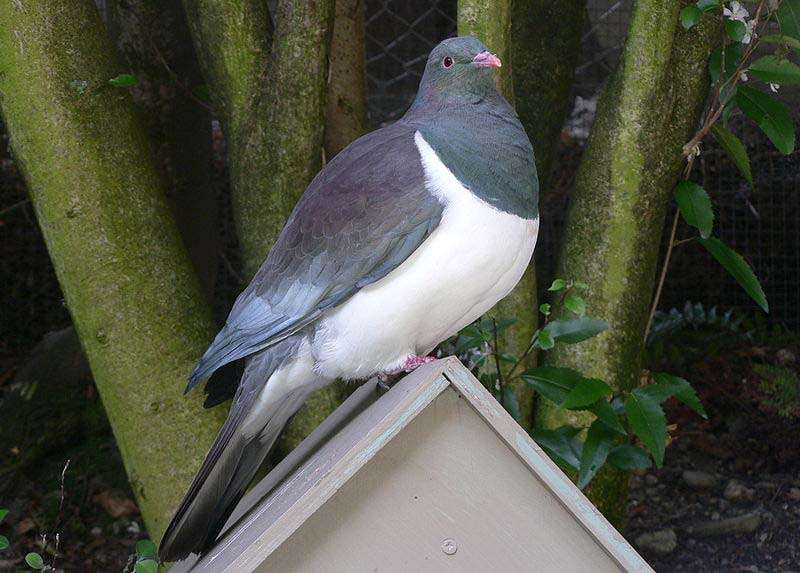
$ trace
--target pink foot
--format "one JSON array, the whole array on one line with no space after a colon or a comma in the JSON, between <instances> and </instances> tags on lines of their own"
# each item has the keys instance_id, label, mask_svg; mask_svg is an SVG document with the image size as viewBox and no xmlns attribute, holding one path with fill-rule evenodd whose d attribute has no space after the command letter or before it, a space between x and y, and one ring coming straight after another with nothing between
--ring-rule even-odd
<instances>
[{"instance_id":1,"label":"pink foot","mask_svg":"<svg viewBox=\"0 0 800 573\"><path fill-rule=\"evenodd\" d=\"M402 367L405 372L410 372L423 365L437 360L437 358L432 356L422 356L412 355L407 358Z\"/></svg>"}]
</instances>

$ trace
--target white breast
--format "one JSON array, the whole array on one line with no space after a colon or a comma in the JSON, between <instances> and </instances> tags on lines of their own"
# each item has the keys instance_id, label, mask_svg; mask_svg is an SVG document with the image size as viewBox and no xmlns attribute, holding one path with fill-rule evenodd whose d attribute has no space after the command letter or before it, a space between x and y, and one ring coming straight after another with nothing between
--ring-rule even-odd
<instances>
[{"instance_id":1,"label":"white breast","mask_svg":"<svg viewBox=\"0 0 800 573\"><path fill-rule=\"evenodd\" d=\"M445 205L440 225L409 258L384 278L364 288L321 320L318 324L312 347L317 373L325 377L364 378L377 372L395 370L412 354L426 354L442 341L451 336L489 310L517 284L530 261L538 233L538 219L529 220L498 210L468 191L442 162L418 131L414 140L421 156L427 188Z\"/></svg>"}]
</instances>

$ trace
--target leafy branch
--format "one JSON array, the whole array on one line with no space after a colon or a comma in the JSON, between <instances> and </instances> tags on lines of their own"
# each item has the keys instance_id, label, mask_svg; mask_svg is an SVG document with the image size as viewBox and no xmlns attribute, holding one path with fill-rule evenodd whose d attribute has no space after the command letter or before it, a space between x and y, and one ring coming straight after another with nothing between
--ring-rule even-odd
<instances>
[{"instance_id":1,"label":"leafy branch","mask_svg":"<svg viewBox=\"0 0 800 573\"><path fill-rule=\"evenodd\" d=\"M526 350L520 357L510 356L499 347L499 334L515 322L510 320L481 319L463 330L457 340L456 353L466 353L470 366L477 371L480 379L510 414L518 419L520 410L509 384L518 379L533 388L541 398L554 402L561 409L591 412L596 418L583 435L583 428L566 424L554 430L536 429L531 435L557 465L577 474L578 486L582 488L589 484L601 467L606 463L623 470L650 467L652 459L659 467L663 463L668 434L666 420L661 404L670 397L676 397L704 417L705 411L691 386L686 380L664 373L652 374L653 383L629 392L616 392L603 380L586 376L572 369L546 366L523 370L526 357L536 349L546 351L558 344L577 344L601 333L609 327L606 322L586 317L586 303L579 293L589 287L583 283L556 279L548 290L557 293L557 307L565 309L565 316L553 317L550 304L542 304L539 309L543 317L543 326L534 333ZM490 357L494 365L493 371L480 371ZM644 448L635 444L636 439Z\"/></svg>"},{"instance_id":2,"label":"leafy branch","mask_svg":"<svg viewBox=\"0 0 800 573\"><path fill-rule=\"evenodd\" d=\"M711 234L714 220L713 205L707 192L699 185L690 181L695 159L699 156L701 144L710 133L726 152L752 188L754 181L746 146L727 127L728 119L738 110L755 122L781 153L791 154L795 146L795 127L789 110L772 95L744 84L752 77L768 86L774 94L783 85L800 85L800 67L788 58L800 48L800 0L758 0L753 18L749 19L749 12L740 2L733 0L726 5L718 0L699 0L681 11L681 24L687 29L693 29L704 12L720 13L725 32L721 44L710 56L708 66L712 84L712 94L701 126L683 148L685 163L682 180L675 189L675 197L678 207L673 218L668 245L651 308L645 334L647 339L659 303L674 248L696 240L728 271L759 306L766 312L770 309L761 285L747 262L737 253ZM699 235L676 240L679 217L699 231ZM775 46L775 53L752 60L756 50L765 43ZM781 34L766 35L767 27L776 20L780 28Z\"/></svg>"}]
</instances>

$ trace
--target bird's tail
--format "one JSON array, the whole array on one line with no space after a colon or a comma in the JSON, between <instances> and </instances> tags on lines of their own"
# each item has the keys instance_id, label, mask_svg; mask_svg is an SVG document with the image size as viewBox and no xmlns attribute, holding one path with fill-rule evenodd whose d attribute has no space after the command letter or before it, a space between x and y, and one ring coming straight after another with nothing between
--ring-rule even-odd
<instances>
[{"instance_id":1,"label":"bird's tail","mask_svg":"<svg viewBox=\"0 0 800 573\"><path fill-rule=\"evenodd\" d=\"M230 410L229 415L162 538L159 551L160 558L166 562L179 560L193 553L202 553L211 547L231 513L275 443L285 425L314 389L312 384L293 384L294 380L281 380L286 371L292 371L292 379L298 374L291 361L299 343L293 339L288 339L249 358Z\"/></svg>"}]
</instances>

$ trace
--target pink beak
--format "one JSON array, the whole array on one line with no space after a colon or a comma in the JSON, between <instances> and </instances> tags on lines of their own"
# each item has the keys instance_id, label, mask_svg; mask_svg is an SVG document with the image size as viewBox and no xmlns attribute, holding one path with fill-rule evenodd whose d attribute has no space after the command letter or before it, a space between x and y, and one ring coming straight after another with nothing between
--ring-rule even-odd
<instances>
[{"instance_id":1,"label":"pink beak","mask_svg":"<svg viewBox=\"0 0 800 573\"><path fill-rule=\"evenodd\" d=\"M501 60L495 55L488 51L484 51L476 55L473 59L473 64L481 67L498 68L502 66Z\"/></svg>"}]
</instances>

